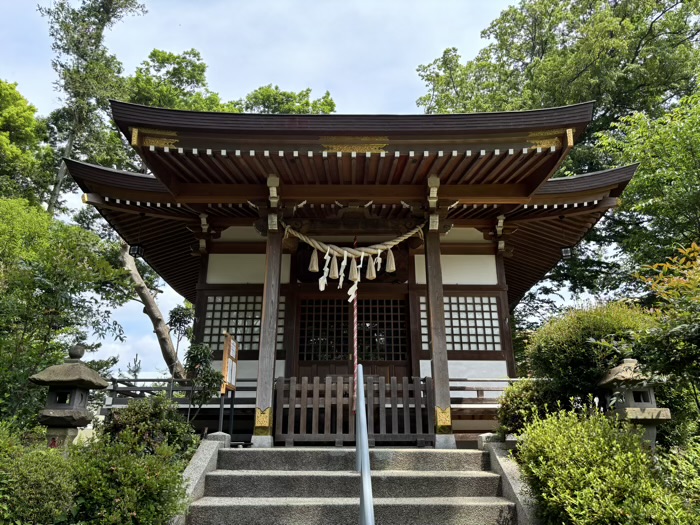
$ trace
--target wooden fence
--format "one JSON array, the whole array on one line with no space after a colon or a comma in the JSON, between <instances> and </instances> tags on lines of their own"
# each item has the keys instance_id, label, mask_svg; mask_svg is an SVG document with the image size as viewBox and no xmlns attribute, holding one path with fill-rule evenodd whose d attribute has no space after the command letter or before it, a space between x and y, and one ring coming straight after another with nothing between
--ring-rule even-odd
<instances>
[{"instance_id":1,"label":"wooden fence","mask_svg":"<svg viewBox=\"0 0 700 525\"><path fill-rule=\"evenodd\" d=\"M286 445L331 443L340 446L355 442L355 420L353 412L353 378L345 376L326 377L323 382L318 378L278 378L275 384L275 441ZM432 378L415 378L398 380L393 376L388 383L384 377L367 376L364 382L368 424L368 434L370 446L381 443L387 443L423 446L434 443L434 406Z\"/></svg>"}]
</instances>

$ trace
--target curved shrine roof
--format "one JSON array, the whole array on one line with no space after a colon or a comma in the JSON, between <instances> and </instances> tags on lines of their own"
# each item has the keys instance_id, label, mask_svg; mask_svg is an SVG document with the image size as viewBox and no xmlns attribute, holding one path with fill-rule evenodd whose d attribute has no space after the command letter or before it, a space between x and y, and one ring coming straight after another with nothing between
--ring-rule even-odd
<instances>
[{"instance_id":1,"label":"curved shrine roof","mask_svg":"<svg viewBox=\"0 0 700 525\"><path fill-rule=\"evenodd\" d=\"M129 244L139 242L145 249L145 260L177 291L190 301L194 301L201 259L192 255L197 242L195 234L200 223L200 214L205 211L213 228L222 229L231 225L252 225L259 218L258 211L249 203L214 203L210 204L178 202L166 185L153 176L114 170L67 159L68 170L85 193L84 200L96 206L102 215ZM504 259L510 305L514 306L528 290L543 278L561 258L561 247L576 245L608 209L617 205L617 200L636 170L636 165L567 178L548 180L532 194L527 204L461 204L450 209L446 219L456 227L475 227L485 232L495 229L499 216L505 216L506 241L510 253ZM371 214L387 219L407 219L413 216L411 210L400 203L371 204ZM295 219L321 219L335 215L338 206L334 203L323 207L305 206L297 211Z\"/></svg>"}]
</instances>

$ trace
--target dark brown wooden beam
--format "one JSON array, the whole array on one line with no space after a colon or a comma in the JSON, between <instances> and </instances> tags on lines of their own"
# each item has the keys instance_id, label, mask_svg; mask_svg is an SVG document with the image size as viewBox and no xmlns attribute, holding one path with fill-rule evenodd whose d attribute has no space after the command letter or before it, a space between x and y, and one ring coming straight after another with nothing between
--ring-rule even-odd
<instances>
[{"instance_id":1,"label":"dark brown wooden beam","mask_svg":"<svg viewBox=\"0 0 700 525\"><path fill-rule=\"evenodd\" d=\"M282 201L315 203L332 203L337 200L346 201L373 201L378 204L399 204L403 201L424 201L427 192L423 185L369 185L295 184L280 186L279 191ZM269 195L266 185L248 184L197 184L188 183L177 185L176 201L183 203L202 203L215 204L244 203L250 201L266 200ZM470 204L514 204L529 203L530 193L524 184L482 184L472 185L442 185L438 193L440 200Z\"/></svg>"},{"instance_id":2,"label":"dark brown wooden beam","mask_svg":"<svg viewBox=\"0 0 700 525\"><path fill-rule=\"evenodd\" d=\"M267 250L261 319L255 413L255 423L253 435L253 446L271 447L273 443L272 429L273 417L273 390L275 369L277 330L277 325L280 297L280 284L283 230L268 232L267 241Z\"/></svg>"}]
</instances>

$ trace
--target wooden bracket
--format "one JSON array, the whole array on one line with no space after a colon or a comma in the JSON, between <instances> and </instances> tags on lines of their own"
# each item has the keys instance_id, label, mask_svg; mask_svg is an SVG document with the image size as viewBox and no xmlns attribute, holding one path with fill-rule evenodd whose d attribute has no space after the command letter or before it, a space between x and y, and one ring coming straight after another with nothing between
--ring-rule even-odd
<instances>
[{"instance_id":1,"label":"wooden bracket","mask_svg":"<svg viewBox=\"0 0 700 525\"><path fill-rule=\"evenodd\" d=\"M280 178L274 175L269 175L267 179L267 184L269 192L269 196L270 206L273 208L277 208L279 203L280 196L278 190L280 183Z\"/></svg>"},{"instance_id":2,"label":"wooden bracket","mask_svg":"<svg viewBox=\"0 0 700 525\"><path fill-rule=\"evenodd\" d=\"M438 189L440 185L440 181L439 177L435 175L430 175L427 180L428 190L428 197L427 197L429 208L432 211L436 210L438 202Z\"/></svg>"}]
</instances>

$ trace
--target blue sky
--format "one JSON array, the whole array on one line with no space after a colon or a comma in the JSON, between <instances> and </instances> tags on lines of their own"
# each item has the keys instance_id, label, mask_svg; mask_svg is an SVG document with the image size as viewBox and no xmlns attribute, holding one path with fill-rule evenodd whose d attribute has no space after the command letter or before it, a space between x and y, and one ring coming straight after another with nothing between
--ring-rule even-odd
<instances>
[{"instance_id":1,"label":"blue sky","mask_svg":"<svg viewBox=\"0 0 700 525\"><path fill-rule=\"evenodd\" d=\"M176 52L196 48L207 62L210 88L227 100L239 98L261 85L276 84L287 90L300 90L310 86L317 97L328 89L336 102L338 113L418 113L415 100L426 91L415 71L417 66L434 60L448 47L457 47L464 58L471 58L484 44L479 33L513 1L449 0L279 0L237 1L233 0L146 0L148 15L127 19L114 28L107 37L108 46L130 73L155 48ZM53 89L55 76L51 66L52 55L46 21L40 17L32 0L2 0L3 16L0 20L0 78L17 84L21 93L44 115L61 104L59 96ZM137 352L145 374L165 369L155 337L140 304L132 303L115 312L115 318L126 328L127 343L104 342L100 355L119 355L122 370ZM165 314L182 299L167 287L159 302Z\"/></svg>"}]
</instances>

